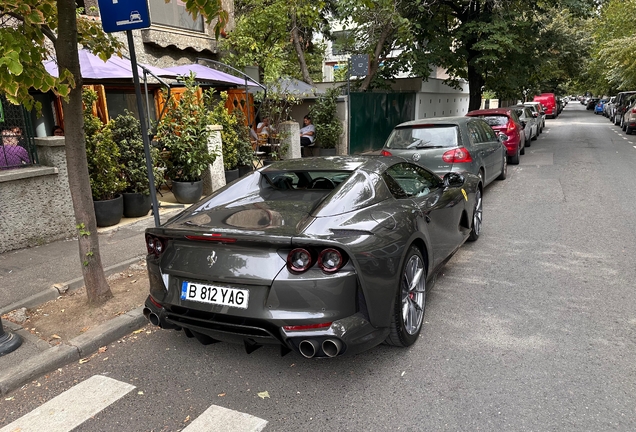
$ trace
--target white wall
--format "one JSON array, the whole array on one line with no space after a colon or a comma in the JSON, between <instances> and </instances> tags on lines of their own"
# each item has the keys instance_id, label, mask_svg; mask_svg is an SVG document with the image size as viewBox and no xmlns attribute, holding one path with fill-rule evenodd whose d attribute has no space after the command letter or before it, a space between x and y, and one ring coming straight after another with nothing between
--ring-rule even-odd
<instances>
[{"instance_id":1,"label":"white wall","mask_svg":"<svg viewBox=\"0 0 636 432\"><path fill-rule=\"evenodd\" d=\"M421 82L421 87L417 93L416 98L415 119L419 119L435 117L456 116L463 116L468 112L469 96L468 83L463 83L460 89L456 89L444 84L442 79L429 78L429 80Z\"/></svg>"}]
</instances>

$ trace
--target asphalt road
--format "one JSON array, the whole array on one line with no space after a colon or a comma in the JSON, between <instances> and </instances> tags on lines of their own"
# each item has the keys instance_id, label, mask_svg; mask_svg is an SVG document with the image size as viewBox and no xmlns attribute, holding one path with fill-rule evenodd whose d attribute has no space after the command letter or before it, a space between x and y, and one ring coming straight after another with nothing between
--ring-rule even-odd
<instances>
[{"instance_id":1,"label":"asphalt road","mask_svg":"<svg viewBox=\"0 0 636 432\"><path fill-rule=\"evenodd\" d=\"M636 306L635 284L636 222L636 137L628 136L602 116L595 115L576 102L571 102L557 120L547 120L543 134L527 148L519 166L509 166L509 178L487 187L484 199L484 230L478 242L464 245L447 265L428 299L424 329L418 343L409 349L380 346L357 356L323 360L306 360L293 353L281 358L276 348L266 346L247 356L239 345L219 344L204 346L178 332L150 328L113 345L86 363L70 365L17 391L0 402L0 425L4 425L97 373L136 387L73 431L176 431L185 428L213 404L267 420L265 431L419 431L423 430L500 431L636 431Z\"/></svg>"}]
</instances>

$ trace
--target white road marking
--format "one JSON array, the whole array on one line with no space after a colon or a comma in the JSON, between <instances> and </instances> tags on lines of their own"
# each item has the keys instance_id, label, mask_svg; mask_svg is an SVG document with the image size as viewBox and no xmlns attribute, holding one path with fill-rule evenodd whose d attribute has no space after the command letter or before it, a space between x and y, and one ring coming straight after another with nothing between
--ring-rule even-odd
<instances>
[{"instance_id":1,"label":"white road marking","mask_svg":"<svg viewBox=\"0 0 636 432\"><path fill-rule=\"evenodd\" d=\"M100 375L95 375L52 399L19 419L2 428L0 432L45 432L66 432L70 431L98 413L134 389L135 386Z\"/></svg>"},{"instance_id":2,"label":"white road marking","mask_svg":"<svg viewBox=\"0 0 636 432\"><path fill-rule=\"evenodd\" d=\"M632 146L635 148L636 150L636 146Z\"/></svg>"},{"instance_id":3,"label":"white road marking","mask_svg":"<svg viewBox=\"0 0 636 432\"><path fill-rule=\"evenodd\" d=\"M218 406L212 405L183 430L183 432L206 432L213 431L236 432L259 432L263 430L267 424L266 420L237 411L232 410Z\"/></svg>"}]
</instances>

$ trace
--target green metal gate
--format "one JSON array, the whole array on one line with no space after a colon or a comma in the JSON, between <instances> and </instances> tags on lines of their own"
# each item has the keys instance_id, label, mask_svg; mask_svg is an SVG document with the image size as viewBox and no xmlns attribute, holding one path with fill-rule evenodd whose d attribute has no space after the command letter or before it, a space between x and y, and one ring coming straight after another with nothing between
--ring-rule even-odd
<instances>
[{"instance_id":1,"label":"green metal gate","mask_svg":"<svg viewBox=\"0 0 636 432\"><path fill-rule=\"evenodd\" d=\"M351 127L350 154L357 154L381 149L393 128L400 123L414 119L415 111L415 93L351 93Z\"/></svg>"}]
</instances>

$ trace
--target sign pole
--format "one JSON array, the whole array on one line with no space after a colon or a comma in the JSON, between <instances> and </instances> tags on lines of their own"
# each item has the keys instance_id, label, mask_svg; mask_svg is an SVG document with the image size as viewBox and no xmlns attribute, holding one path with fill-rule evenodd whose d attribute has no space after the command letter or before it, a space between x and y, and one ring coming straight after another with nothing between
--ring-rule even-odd
<instances>
[{"instance_id":1,"label":"sign pole","mask_svg":"<svg viewBox=\"0 0 636 432\"><path fill-rule=\"evenodd\" d=\"M154 221L156 227L160 226L159 209L156 193L152 161L150 150L150 145L147 124L145 117L145 113L143 105L135 50L132 30L126 30L134 82L137 103L137 107L141 128L141 132L143 141L146 160L147 173L149 182L149 187L153 210Z\"/></svg>"}]
</instances>

